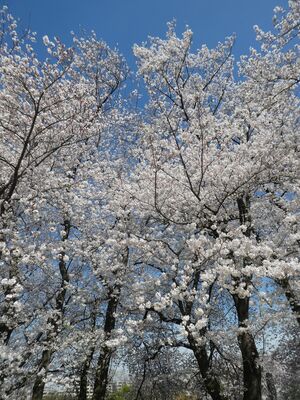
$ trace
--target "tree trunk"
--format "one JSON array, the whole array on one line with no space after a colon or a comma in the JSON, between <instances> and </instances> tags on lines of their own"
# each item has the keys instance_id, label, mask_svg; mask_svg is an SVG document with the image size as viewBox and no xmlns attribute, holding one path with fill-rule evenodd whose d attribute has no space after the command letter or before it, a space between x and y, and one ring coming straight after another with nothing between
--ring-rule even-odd
<instances>
[{"instance_id":1,"label":"tree trunk","mask_svg":"<svg viewBox=\"0 0 300 400\"><path fill-rule=\"evenodd\" d=\"M292 311L295 315L298 323L300 326L300 302L291 286L289 281L288 278L284 278L286 279L278 279L276 280L277 284L281 286L285 293L285 295L289 303L290 307Z\"/></svg>"},{"instance_id":2,"label":"tree trunk","mask_svg":"<svg viewBox=\"0 0 300 400\"><path fill-rule=\"evenodd\" d=\"M243 364L243 373L244 393L243 400L261 400L262 396L261 384L262 374L261 367L259 364L259 354L257 350L254 338L248 327L249 309L249 297L241 298L236 294L232 294L233 297L238 317L239 326L238 343L241 351ZM245 195L237 199L240 223L246 226L245 236L250 237L253 230L250 209L250 197L247 192ZM251 279L248 277L238 279L234 278L236 282L237 288L242 282L246 290ZM244 265L247 265L248 260L244 259Z\"/></svg>"},{"instance_id":3,"label":"tree trunk","mask_svg":"<svg viewBox=\"0 0 300 400\"><path fill-rule=\"evenodd\" d=\"M47 323L50 327L46 337L45 341L49 348L45 350L43 350L41 360L38 367L38 373L44 369L44 373L42 376L38 375L35 380L32 393L32 400L42 400L45 383L43 378L45 378L49 365L50 365L51 357L54 351L51 347L51 343L54 337L58 335L59 331L59 326L62 318L63 310L67 288L67 284L69 283L69 276L66 264L64 260L65 253L63 250L60 254L59 270L61 275L61 282L60 289L58 293L55 298L55 308L58 312L58 317L53 318L53 317L48 318ZM70 233L71 225L69 220L65 220L63 224L64 229L66 233L62 240L63 242L68 239Z\"/></svg>"},{"instance_id":4,"label":"tree trunk","mask_svg":"<svg viewBox=\"0 0 300 400\"><path fill-rule=\"evenodd\" d=\"M80 371L80 380L79 389L78 400L87 400L88 396L88 375L91 363L92 362L95 350L95 346L92 346L89 350L87 354L87 356L83 365ZM92 312L91 314L92 320L91 319L92 324L91 326L92 328L93 333L96 327L99 303L97 299L95 299Z\"/></svg>"},{"instance_id":5,"label":"tree trunk","mask_svg":"<svg viewBox=\"0 0 300 400\"><path fill-rule=\"evenodd\" d=\"M94 349L93 347L88 355L86 360L82 368L80 375L80 384L79 389L78 400L87 400L88 380L88 374L91 362L94 354L95 348Z\"/></svg>"},{"instance_id":6,"label":"tree trunk","mask_svg":"<svg viewBox=\"0 0 300 400\"><path fill-rule=\"evenodd\" d=\"M95 379L93 395L93 400L105 400L106 390L107 392L108 376L109 370L112 353L112 349L111 349L104 345L100 351L100 354L98 359ZM120 292L120 286L116 286L110 290L109 295L109 299L106 312L105 318L104 331L105 335L105 339L108 340L112 332L115 327L116 321L115 313L118 305Z\"/></svg>"},{"instance_id":7,"label":"tree trunk","mask_svg":"<svg viewBox=\"0 0 300 400\"><path fill-rule=\"evenodd\" d=\"M242 356L243 364L243 371L244 393L243 400L261 400L261 384L262 372L259 363L259 356L253 336L248 329L247 324L249 308L249 298L242 299L235 295L233 295L234 300L238 316L240 331L238 335L238 341Z\"/></svg>"},{"instance_id":8,"label":"tree trunk","mask_svg":"<svg viewBox=\"0 0 300 400\"><path fill-rule=\"evenodd\" d=\"M50 349L47 349L43 351L42 356L41 363L40 361L38 372L39 373L35 380L32 392L32 395L31 400L42 400L44 391L45 383L44 378L51 360L51 357L52 353ZM40 375L40 373L44 368L45 374Z\"/></svg>"},{"instance_id":9,"label":"tree trunk","mask_svg":"<svg viewBox=\"0 0 300 400\"><path fill-rule=\"evenodd\" d=\"M112 351L106 348L100 354L98 360L95 380L93 396L93 400L104 400L106 395L108 382L108 377L111 357L112 355Z\"/></svg>"},{"instance_id":10,"label":"tree trunk","mask_svg":"<svg viewBox=\"0 0 300 400\"><path fill-rule=\"evenodd\" d=\"M100 350L99 358L98 359L96 373L93 394L92 400L105 400L105 396L107 391L108 378L110 363L113 352L112 348L108 348L105 344ZM104 328L105 340L109 339L113 330L115 329L116 322L116 318L115 314L117 310L118 305L121 291L121 286L117 284L109 288L108 295L108 302L105 317ZM128 264L128 257L129 251L127 247L121 257L121 261L124 267Z\"/></svg>"},{"instance_id":11,"label":"tree trunk","mask_svg":"<svg viewBox=\"0 0 300 400\"><path fill-rule=\"evenodd\" d=\"M267 374L266 372L266 380L268 392L267 400L277 400L277 393L275 384L273 375L272 374L268 372Z\"/></svg>"},{"instance_id":12,"label":"tree trunk","mask_svg":"<svg viewBox=\"0 0 300 400\"><path fill-rule=\"evenodd\" d=\"M203 379L204 385L207 392L213 400L227 400L228 398L224 395L222 393L221 385L219 380L213 372L210 364L209 359L205 345L198 346L190 335L188 338L192 350L194 354L198 364L201 375Z\"/></svg>"},{"instance_id":13,"label":"tree trunk","mask_svg":"<svg viewBox=\"0 0 300 400\"><path fill-rule=\"evenodd\" d=\"M8 344L10 337L13 331L13 329L8 327L8 325L4 323L0 323L0 342L2 342L6 345ZM5 315L5 312L3 312L3 315Z\"/></svg>"}]
</instances>

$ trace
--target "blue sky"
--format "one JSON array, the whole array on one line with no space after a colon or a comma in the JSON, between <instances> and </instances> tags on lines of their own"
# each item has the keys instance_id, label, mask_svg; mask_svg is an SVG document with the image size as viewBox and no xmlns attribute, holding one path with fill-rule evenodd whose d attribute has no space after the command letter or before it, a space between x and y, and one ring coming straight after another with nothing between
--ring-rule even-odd
<instances>
[{"instance_id":1,"label":"blue sky","mask_svg":"<svg viewBox=\"0 0 300 400\"><path fill-rule=\"evenodd\" d=\"M88 31L93 30L97 33L98 37L104 40L112 47L117 46L132 67L134 62L131 49L134 43L140 43L146 40L148 35L157 36L164 36L166 31L166 23L175 18L177 22L177 29L178 33L182 32L187 24L194 33L194 43L196 47L206 43L209 47L213 47L227 36L236 33L237 39L234 51L235 55L245 54L250 46L255 44L254 38L253 25L257 24L264 28L270 28L273 14L272 10L277 5L287 6L287 0L146 0L0 0L0 5L6 4L14 16L21 19L23 28L29 25L41 37L46 34L50 37L56 35L63 41L70 43L70 30L77 32L82 28Z\"/></svg>"}]
</instances>

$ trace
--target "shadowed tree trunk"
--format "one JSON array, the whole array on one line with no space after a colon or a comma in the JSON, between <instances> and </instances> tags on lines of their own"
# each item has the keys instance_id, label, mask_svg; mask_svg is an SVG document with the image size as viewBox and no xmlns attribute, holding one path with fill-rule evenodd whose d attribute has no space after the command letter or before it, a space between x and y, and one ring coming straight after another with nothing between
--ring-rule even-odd
<instances>
[{"instance_id":1,"label":"shadowed tree trunk","mask_svg":"<svg viewBox=\"0 0 300 400\"><path fill-rule=\"evenodd\" d=\"M88 374L90 367L91 361L92 361L95 349L96 348L92 347L84 363L80 373L80 380L79 389L78 400L87 400L88 396L87 389L88 391Z\"/></svg>"},{"instance_id":2,"label":"shadowed tree trunk","mask_svg":"<svg viewBox=\"0 0 300 400\"><path fill-rule=\"evenodd\" d=\"M97 364L95 380L94 385L93 395L92 400L105 400L107 390L109 370L111 358L114 350L104 344L100 350L100 352ZM105 315L104 328L104 334L105 340L108 340L111 336L112 331L115 329L116 321L116 313L119 302L121 290L121 286L118 284L113 285L115 286L109 288L108 293L108 302L106 311ZM129 251L127 247L121 257L121 263L123 268L126 268L128 261Z\"/></svg>"},{"instance_id":3,"label":"shadowed tree trunk","mask_svg":"<svg viewBox=\"0 0 300 400\"><path fill-rule=\"evenodd\" d=\"M295 292L292 288L291 286L288 278L283 278L285 279L277 279L276 282L284 291L286 297L289 303L290 307L292 311L295 315L298 323L300 326L300 302Z\"/></svg>"},{"instance_id":4,"label":"shadowed tree trunk","mask_svg":"<svg viewBox=\"0 0 300 400\"><path fill-rule=\"evenodd\" d=\"M87 356L80 371L80 378L79 389L78 400L87 400L88 396L88 375L90 367L94 354L95 350L95 346L92 346L89 350L87 354ZM92 319L91 323L92 329L93 332L96 328L96 324L98 312L98 308L99 304L98 300L95 300L95 301L91 315Z\"/></svg>"},{"instance_id":5,"label":"shadowed tree trunk","mask_svg":"<svg viewBox=\"0 0 300 400\"><path fill-rule=\"evenodd\" d=\"M108 378L110 363L113 351L112 349L104 345L100 351L100 352L97 364L95 380L93 394L93 400L104 400L106 395L107 390ZM111 334L115 327L116 321L115 313L118 305L120 293L120 286L117 285L109 291L109 298L105 316L105 322L104 327L105 339L108 340Z\"/></svg>"},{"instance_id":6,"label":"shadowed tree trunk","mask_svg":"<svg viewBox=\"0 0 300 400\"><path fill-rule=\"evenodd\" d=\"M35 380L32 392L32 396L31 400L42 400L45 386L44 375L38 375ZM41 360L39 366L39 372L43 370L43 368L46 372L51 361L51 357L53 353L50 349L48 349L43 351Z\"/></svg>"},{"instance_id":7,"label":"shadowed tree trunk","mask_svg":"<svg viewBox=\"0 0 300 400\"><path fill-rule=\"evenodd\" d=\"M277 400L277 393L275 384L273 375L272 374L268 372L267 374L266 372L266 380L268 392L268 395L267 400Z\"/></svg>"},{"instance_id":8,"label":"shadowed tree trunk","mask_svg":"<svg viewBox=\"0 0 300 400\"><path fill-rule=\"evenodd\" d=\"M210 395L213 400L229 400L227 396L223 393L220 381L212 369L211 360L208 354L207 350L206 345L199 345L196 341L192 334L188 334L187 338L189 344L184 346L192 351L194 355L198 365L199 371L201 375L206 392ZM152 308L147 310L144 316L145 320L150 310L155 313L159 316L161 321L168 323L172 323L177 325L181 325L183 319L174 317L169 318L165 316L162 312L158 311L151 307ZM193 304L193 302L185 302L185 304L181 301L179 301L179 307L181 311L182 315L191 315ZM195 277L195 288L197 288L197 283L200 278L200 273L197 273ZM203 328L200 332L201 337L205 337L206 332L207 328ZM181 344L177 347L179 347L183 344Z\"/></svg>"},{"instance_id":9,"label":"shadowed tree trunk","mask_svg":"<svg viewBox=\"0 0 300 400\"><path fill-rule=\"evenodd\" d=\"M213 400L228 400L228 396L227 398L223 393L222 395L222 390L220 382L216 375L213 373L205 345L200 346L196 344L194 339L190 336L188 337L191 348L194 354L198 364L201 375L202 376L206 391L207 391Z\"/></svg>"},{"instance_id":10,"label":"shadowed tree trunk","mask_svg":"<svg viewBox=\"0 0 300 400\"><path fill-rule=\"evenodd\" d=\"M259 356L253 336L248 329L247 324L249 313L249 297L242 299L235 295L233 296L238 316L240 330L238 336L238 341L242 356L243 364L244 400L261 400L261 386L262 372L259 363Z\"/></svg>"},{"instance_id":11,"label":"shadowed tree trunk","mask_svg":"<svg viewBox=\"0 0 300 400\"><path fill-rule=\"evenodd\" d=\"M259 354L257 350L254 338L248 327L249 309L249 297L242 298L237 294L232 294L238 318L239 327L238 340L239 347L242 355L243 369L243 375L244 393L243 400L261 400L262 392L262 384L261 386L262 374L261 367L259 364ZM245 225L247 228L245 232L245 236L250 237L252 231L250 209L250 198L248 194L237 199L237 203L239 211L239 217L241 225ZM234 278L237 288L242 282L246 291L250 282L250 277ZM247 265L247 260L244 258L244 264Z\"/></svg>"},{"instance_id":12,"label":"shadowed tree trunk","mask_svg":"<svg viewBox=\"0 0 300 400\"><path fill-rule=\"evenodd\" d=\"M54 353L54 349L52 349L51 343L54 337L58 334L59 326L61 321L67 288L67 285L69 281L69 276L65 260L64 259L65 254L63 250L60 255L59 269L61 276L61 284L60 289L56 297L55 302L55 309L58 311L59 315L54 318L52 317L48 319L47 323L50 327L45 340L48 349L43 350L40 362L38 368L38 374L35 380L32 392L31 400L42 400L45 384L44 380L51 361L51 358ZM62 240L63 241L68 239L71 227L69 220L65 220L63 226L66 233Z\"/></svg>"}]
</instances>

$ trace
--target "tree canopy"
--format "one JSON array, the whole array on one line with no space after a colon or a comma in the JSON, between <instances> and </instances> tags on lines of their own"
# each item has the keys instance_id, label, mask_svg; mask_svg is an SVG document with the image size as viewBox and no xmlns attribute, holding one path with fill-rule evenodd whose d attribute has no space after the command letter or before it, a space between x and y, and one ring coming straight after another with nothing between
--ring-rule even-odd
<instances>
[{"instance_id":1,"label":"tree canopy","mask_svg":"<svg viewBox=\"0 0 300 400\"><path fill-rule=\"evenodd\" d=\"M79 400L117 398L136 399L200 399L227 400L294 399L298 390L287 390L287 386L296 388L299 359L300 290L299 286L300 198L299 84L300 80L300 2L290 0L288 9L274 8L273 31L265 32L256 26L257 47L236 61L233 55L234 37L230 37L211 50L205 45L194 51L192 30L187 29L178 37L174 23L169 23L166 38L150 37L147 43L133 47L137 62L137 73L130 71L123 57L94 35L74 35L71 48L57 38L42 37L48 57L40 58L35 51L36 35L30 31L20 32L16 21L4 5L0 13L0 398L41 400L48 391L62 391ZM128 389L109 393L115 367L128 376Z\"/></svg>"}]
</instances>

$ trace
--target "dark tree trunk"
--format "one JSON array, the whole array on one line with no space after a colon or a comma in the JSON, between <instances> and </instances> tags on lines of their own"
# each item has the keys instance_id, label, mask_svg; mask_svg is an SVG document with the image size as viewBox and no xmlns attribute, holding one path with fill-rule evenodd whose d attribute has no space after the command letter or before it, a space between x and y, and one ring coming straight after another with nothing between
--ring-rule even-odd
<instances>
[{"instance_id":1,"label":"dark tree trunk","mask_svg":"<svg viewBox=\"0 0 300 400\"><path fill-rule=\"evenodd\" d=\"M32 392L32 400L42 400L43 396L45 383L41 377L37 377L35 381Z\"/></svg>"},{"instance_id":2,"label":"dark tree trunk","mask_svg":"<svg viewBox=\"0 0 300 400\"><path fill-rule=\"evenodd\" d=\"M83 365L81 368L80 373L80 380L79 389L78 400L87 400L88 396L88 375L91 363L93 359L95 350L95 346L92 346L89 350L87 354L87 356ZM93 333L96 327L99 303L97 299L96 299L94 303L93 308L91 315L91 326Z\"/></svg>"},{"instance_id":3,"label":"dark tree trunk","mask_svg":"<svg viewBox=\"0 0 300 400\"><path fill-rule=\"evenodd\" d=\"M88 369L85 364L80 375L80 384L79 389L78 400L87 400L87 385L88 381L87 376L88 372Z\"/></svg>"},{"instance_id":4,"label":"dark tree trunk","mask_svg":"<svg viewBox=\"0 0 300 400\"><path fill-rule=\"evenodd\" d=\"M109 372L110 362L112 354L111 350L110 350L106 348L100 353L98 360L95 380L93 396L93 400L104 400L106 395L108 382L108 378Z\"/></svg>"},{"instance_id":5,"label":"dark tree trunk","mask_svg":"<svg viewBox=\"0 0 300 400\"><path fill-rule=\"evenodd\" d=\"M10 337L13 331L13 329L8 327L8 325L4 323L0 323L0 342L2 342L6 345L8 344ZM5 312L2 314L5 315Z\"/></svg>"},{"instance_id":6,"label":"dark tree trunk","mask_svg":"<svg viewBox=\"0 0 300 400\"><path fill-rule=\"evenodd\" d=\"M66 264L64 260L65 253L63 250L60 254L59 268L61 276L61 282L60 289L55 299L55 308L58 312L58 316L54 318L53 317L49 318L47 322L50 327L46 337L45 342L49 348L42 351L42 355L38 367L38 373L43 370L45 371L43 376L38 375L35 380L33 388L31 400L42 400L43 397L44 387L45 386L44 379L51 361L51 357L54 351L51 347L51 343L54 337L58 335L59 331L59 327L61 322L66 293L67 289L67 285L69 281L69 276ZM62 240L63 242L68 239L70 232L71 226L69 220L65 220L63 224L64 229L66 234Z\"/></svg>"},{"instance_id":7,"label":"dark tree trunk","mask_svg":"<svg viewBox=\"0 0 300 400\"><path fill-rule=\"evenodd\" d=\"M244 393L243 400L261 400L262 393L261 386L262 374L261 367L259 364L259 354L257 350L254 338L248 327L249 309L249 297L241 298L237 294L233 294L233 297L238 317L239 326L238 343L242 354ZM252 232L253 232L250 209L250 198L249 194L245 194L245 195L237 199L240 223L246 226L245 236L250 237ZM238 279L234 278L237 288L242 282L246 290L250 282L250 277L243 277ZM244 259L244 264L246 267L248 260Z\"/></svg>"},{"instance_id":8,"label":"dark tree trunk","mask_svg":"<svg viewBox=\"0 0 300 400\"><path fill-rule=\"evenodd\" d=\"M107 390L109 370L111 358L114 351L110 348L104 345L100 350L100 352L97 364L95 380L94 385L93 395L92 400L105 400ZM120 297L121 287L118 283L108 290L108 302L105 317L104 328L105 340L109 339L113 330L115 329L116 322L116 318L115 313L116 313ZM122 257L122 263L125 268L128 261L128 253L129 251L127 247Z\"/></svg>"},{"instance_id":9,"label":"dark tree trunk","mask_svg":"<svg viewBox=\"0 0 300 400\"><path fill-rule=\"evenodd\" d=\"M93 400L105 400L107 390L108 378L111 356L112 358L112 350L104 345L100 351L100 352L97 364L95 380L93 394ZM104 331L106 340L110 338L111 333L115 327L116 321L115 313L118 305L120 292L120 286L116 286L110 290L109 295L109 299L106 312L105 318Z\"/></svg>"},{"instance_id":10,"label":"dark tree trunk","mask_svg":"<svg viewBox=\"0 0 300 400\"><path fill-rule=\"evenodd\" d=\"M292 288L288 279L289 278L284 278L286 279L278 279L276 280L277 284L281 286L281 287L284 291L286 297L289 303L290 307L292 311L295 315L298 323L300 326L300 301L297 297L296 294Z\"/></svg>"},{"instance_id":11,"label":"dark tree trunk","mask_svg":"<svg viewBox=\"0 0 300 400\"><path fill-rule=\"evenodd\" d=\"M88 355L86 360L81 370L80 375L80 384L79 389L78 400L87 400L87 398L88 392L87 394L88 386L88 374L91 362L94 354L95 348L92 348L89 354Z\"/></svg>"},{"instance_id":12,"label":"dark tree trunk","mask_svg":"<svg viewBox=\"0 0 300 400\"><path fill-rule=\"evenodd\" d=\"M242 356L243 364L243 370L244 392L243 400L261 400L261 384L262 372L259 363L259 356L253 336L248 329L247 324L249 308L249 298L242 299L235 295L233 296L238 316L240 331L238 335L238 341Z\"/></svg>"},{"instance_id":13,"label":"dark tree trunk","mask_svg":"<svg viewBox=\"0 0 300 400\"><path fill-rule=\"evenodd\" d=\"M221 385L219 380L213 372L210 363L209 359L205 345L200 346L196 344L193 338L190 335L188 338L192 350L194 354L198 364L201 375L203 379L204 385L207 392L213 400L226 400L229 398L222 393Z\"/></svg>"},{"instance_id":14,"label":"dark tree trunk","mask_svg":"<svg viewBox=\"0 0 300 400\"><path fill-rule=\"evenodd\" d=\"M44 375L42 376L38 375L35 380L32 392L32 395L31 400L42 400L45 386ZM45 349L42 354L42 358L40 362L38 371L40 372L43 368L46 372L50 363L52 353L50 349Z\"/></svg>"},{"instance_id":15,"label":"dark tree trunk","mask_svg":"<svg viewBox=\"0 0 300 400\"><path fill-rule=\"evenodd\" d=\"M277 392L275 384L273 375L272 374L268 372L267 374L266 372L266 380L268 392L268 396L267 399L270 400L277 400Z\"/></svg>"},{"instance_id":16,"label":"dark tree trunk","mask_svg":"<svg viewBox=\"0 0 300 400\"><path fill-rule=\"evenodd\" d=\"M84 365L80 375L80 385L79 389L78 400L87 400L88 379L88 371L89 367L85 364Z\"/></svg>"}]
</instances>

